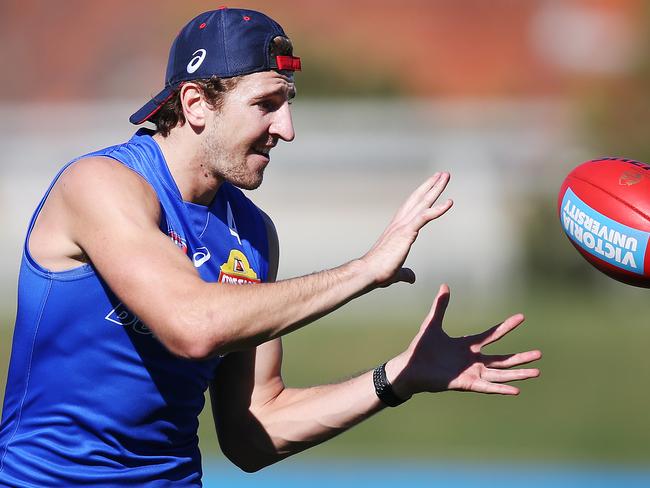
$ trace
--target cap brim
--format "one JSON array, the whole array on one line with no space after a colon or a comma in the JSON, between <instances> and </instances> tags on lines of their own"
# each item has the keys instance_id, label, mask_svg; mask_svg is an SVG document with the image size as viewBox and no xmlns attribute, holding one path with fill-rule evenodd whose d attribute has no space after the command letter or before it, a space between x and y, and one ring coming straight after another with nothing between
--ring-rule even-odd
<instances>
[{"instance_id":1,"label":"cap brim","mask_svg":"<svg viewBox=\"0 0 650 488\"><path fill-rule=\"evenodd\" d=\"M150 119L175 92L176 88L175 86L167 86L137 111L130 116L129 120L132 124L139 125Z\"/></svg>"}]
</instances>

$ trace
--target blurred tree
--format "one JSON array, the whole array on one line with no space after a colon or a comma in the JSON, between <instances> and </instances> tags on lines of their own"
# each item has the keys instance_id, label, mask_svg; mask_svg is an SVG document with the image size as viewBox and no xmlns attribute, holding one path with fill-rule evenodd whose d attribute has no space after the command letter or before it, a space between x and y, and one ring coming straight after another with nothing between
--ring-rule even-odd
<instances>
[{"instance_id":1,"label":"blurred tree","mask_svg":"<svg viewBox=\"0 0 650 488\"><path fill-rule=\"evenodd\" d=\"M337 97L362 98L378 99L403 96L403 84L397 79L395 75L385 71L373 71L366 69L360 73L352 70L341 71L340 67L332 66L333 61L330 56L320 55L316 52L307 50L307 52L303 57L303 64L308 64L308 68L296 75L299 96L319 98Z\"/></svg>"},{"instance_id":2,"label":"blurred tree","mask_svg":"<svg viewBox=\"0 0 650 488\"><path fill-rule=\"evenodd\" d=\"M567 100L573 101L576 116L575 127L578 139L589 159L604 156L619 156L650 162L650 22L650 3L646 2L640 6L639 33L635 62L624 72L613 72L596 76L588 73L576 76L569 82ZM524 233L524 267L531 285L572 286L589 287L603 283L603 276L578 255L564 235L558 219L556 195L540 191L539 195L531 195L523 220L522 228ZM568 169L564 166L555 168L558 173L552 176L556 183L551 186L559 189L559 184L566 174L558 174ZM542 176L547 180L550 175ZM572 165L580 164L579 160ZM553 167L547 170L553 172Z\"/></svg>"},{"instance_id":3,"label":"blurred tree","mask_svg":"<svg viewBox=\"0 0 650 488\"><path fill-rule=\"evenodd\" d=\"M526 211L523 217L522 229L523 235L523 268L525 272L525 280L530 288L537 291L543 289L556 290L565 286L570 287L578 286L583 289L592 287L602 276L578 254L565 236L558 218L555 195L549 195L547 191L536 194L530 193Z\"/></svg>"},{"instance_id":4,"label":"blurred tree","mask_svg":"<svg viewBox=\"0 0 650 488\"><path fill-rule=\"evenodd\" d=\"M637 61L629 72L617 77L606 79L581 87L577 96L580 106L582 134L587 144L596 150L599 155L622 156L647 162L650 160L650 5L646 1L642 10L641 33Z\"/></svg>"}]
</instances>

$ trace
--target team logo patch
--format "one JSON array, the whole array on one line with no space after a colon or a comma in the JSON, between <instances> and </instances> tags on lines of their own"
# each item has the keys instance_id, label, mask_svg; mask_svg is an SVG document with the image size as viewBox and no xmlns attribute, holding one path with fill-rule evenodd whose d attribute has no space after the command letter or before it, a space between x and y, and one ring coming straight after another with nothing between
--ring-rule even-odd
<instances>
[{"instance_id":1,"label":"team logo patch","mask_svg":"<svg viewBox=\"0 0 650 488\"><path fill-rule=\"evenodd\" d=\"M564 230L570 239L587 252L616 267L643 275L645 254L649 239L650 233L627 226L609 218L592 208L584 202L569 188L563 196L561 218Z\"/></svg>"},{"instance_id":2,"label":"team logo patch","mask_svg":"<svg viewBox=\"0 0 650 488\"><path fill-rule=\"evenodd\" d=\"M232 249L230 253L227 262L220 267L220 274L218 280L221 283L242 284L259 283L261 282L256 273L251 267L247 258L241 251Z\"/></svg>"}]
</instances>

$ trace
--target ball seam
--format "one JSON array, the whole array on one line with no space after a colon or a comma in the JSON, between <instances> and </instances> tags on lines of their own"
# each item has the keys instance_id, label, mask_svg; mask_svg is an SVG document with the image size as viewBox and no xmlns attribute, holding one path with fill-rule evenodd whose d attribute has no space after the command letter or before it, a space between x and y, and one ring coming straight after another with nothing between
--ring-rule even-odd
<instances>
[{"instance_id":1,"label":"ball seam","mask_svg":"<svg viewBox=\"0 0 650 488\"><path fill-rule=\"evenodd\" d=\"M650 223L650 216L632 204L626 201L607 190L587 180L575 175L569 175L569 178L574 178L589 185L602 191L614 199L618 201L626 206L630 208L642 216Z\"/></svg>"}]
</instances>

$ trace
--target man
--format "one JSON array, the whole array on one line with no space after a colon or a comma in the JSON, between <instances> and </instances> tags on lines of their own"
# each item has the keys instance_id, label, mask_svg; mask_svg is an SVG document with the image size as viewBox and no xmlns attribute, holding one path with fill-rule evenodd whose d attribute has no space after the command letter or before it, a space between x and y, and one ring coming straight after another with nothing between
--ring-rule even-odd
<instances>
[{"instance_id":1,"label":"man","mask_svg":"<svg viewBox=\"0 0 650 488\"><path fill-rule=\"evenodd\" d=\"M436 173L414 191L367 254L331 270L275 283L279 246L272 222L238 190L258 188L272 148L281 140L289 142L294 138L289 103L295 92L293 73L301 66L282 27L260 12L224 8L199 15L183 28L172 46L164 90L131 117L132 122L154 121L157 131L140 130L129 142L78 158L60 171L35 212L28 229L19 285L19 305L0 435L0 483L10 486L199 486L201 471L196 422L209 386L219 440L224 453L243 470L254 471L334 436L384 408L400 404L417 392L452 389L513 395L519 390L503 383L538 376L538 369L505 369L539 359L539 351L500 356L481 355L481 347L502 337L524 320L520 314L479 335L455 339L446 336L441 326L450 291L442 285L428 315L407 350L384 365L343 383L303 389L286 388L281 377L281 336L307 324L374 288L415 280L412 270L401 267L420 229L450 209L452 201L437 202L449 179L447 173Z\"/></svg>"}]
</instances>

